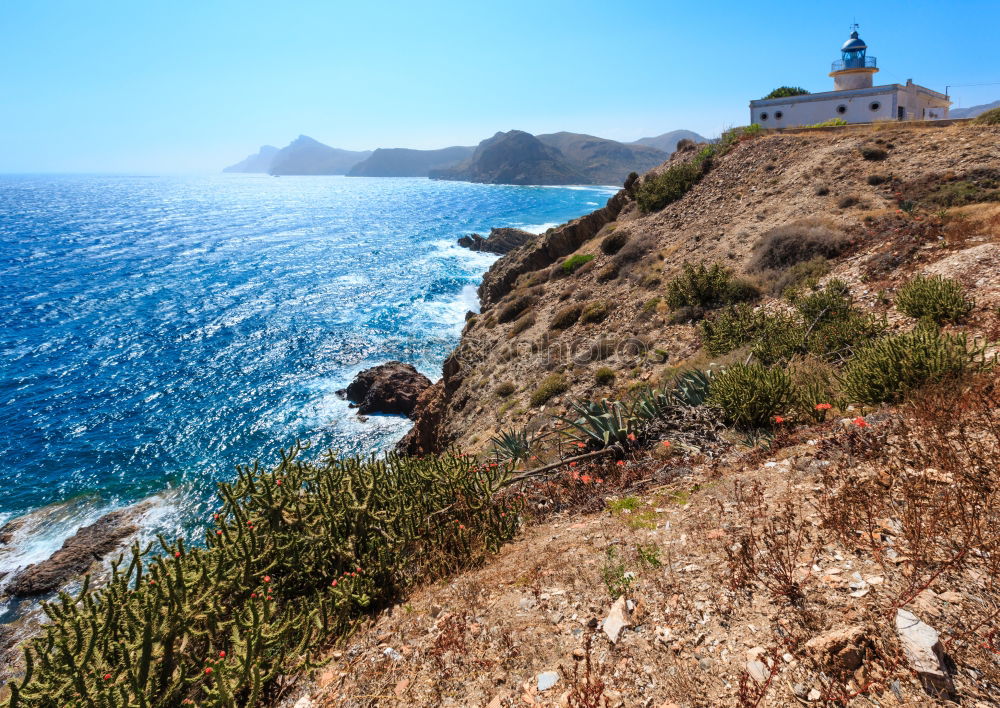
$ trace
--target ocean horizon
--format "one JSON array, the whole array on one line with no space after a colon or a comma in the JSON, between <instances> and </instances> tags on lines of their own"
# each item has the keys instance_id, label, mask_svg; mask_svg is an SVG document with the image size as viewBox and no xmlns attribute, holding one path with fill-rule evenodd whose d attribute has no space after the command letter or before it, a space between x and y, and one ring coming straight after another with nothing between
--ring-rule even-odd
<instances>
[{"instance_id":1,"label":"ocean horizon","mask_svg":"<svg viewBox=\"0 0 1000 708\"><path fill-rule=\"evenodd\" d=\"M332 449L344 454L369 455L386 452L411 425L406 418L375 415L362 420L336 394L359 370L392 359L403 360L436 381L444 358L457 342L467 311L479 309L475 287L496 257L457 247L459 236L505 226L540 232L600 207L616 189L597 186L539 187L488 185L411 178L271 177L264 175L0 175L0 357L0 450L8 467L0 497L0 523L33 512L37 517L0 550L0 573L46 558L76 529L112 509L152 497L162 502L151 516L151 530L190 535L195 521L210 514L217 482L234 478L236 464L273 463L279 449L303 439L316 451Z\"/></svg>"}]
</instances>

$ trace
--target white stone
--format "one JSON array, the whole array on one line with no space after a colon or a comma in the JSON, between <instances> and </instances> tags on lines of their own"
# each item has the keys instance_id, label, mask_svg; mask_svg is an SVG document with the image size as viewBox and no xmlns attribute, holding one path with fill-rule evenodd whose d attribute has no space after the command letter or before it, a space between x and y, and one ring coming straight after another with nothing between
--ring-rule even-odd
<instances>
[{"instance_id":1,"label":"white stone","mask_svg":"<svg viewBox=\"0 0 1000 708\"><path fill-rule=\"evenodd\" d=\"M558 681L559 676L557 672L553 671L547 671L539 674L537 678L537 691L545 691L553 687Z\"/></svg>"},{"instance_id":2,"label":"white stone","mask_svg":"<svg viewBox=\"0 0 1000 708\"><path fill-rule=\"evenodd\" d=\"M770 671L766 665L763 662L756 660L746 662L746 669L751 677L758 683L761 684L765 683L768 679L770 675Z\"/></svg>"},{"instance_id":3,"label":"white stone","mask_svg":"<svg viewBox=\"0 0 1000 708\"><path fill-rule=\"evenodd\" d=\"M304 695L298 699L292 708L311 708L314 704L310 696L308 695Z\"/></svg>"},{"instance_id":4,"label":"white stone","mask_svg":"<svg viewBox=\"0 0 1000 708\"><path fill-rule=\"evenodd\" d=\"M623 595L615 601L603 623L602 628L607 637L612 643L616 643L622 630L630 624L627 617L626 600Z\"/></svg>"},{"instance_id":5,"label":"white stone","mask_svg":"<svg viewBox=\"0 0 1000 708\"><path fill-rule=\"evenodd\" d=\"M947 674L942 665L939 654L941 650L938 632L907 610L899 609L896 615L896 629L906 656L912 669L925 678L937 683L947 681Z\"/></svg>"}]
</instances>

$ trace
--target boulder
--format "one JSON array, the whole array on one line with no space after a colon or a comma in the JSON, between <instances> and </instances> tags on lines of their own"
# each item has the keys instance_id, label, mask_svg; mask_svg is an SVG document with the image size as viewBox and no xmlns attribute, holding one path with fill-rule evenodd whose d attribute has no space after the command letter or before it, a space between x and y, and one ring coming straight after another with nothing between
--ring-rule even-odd
<instances>
[{"instance_id":1,"label":"boulder","mask_svg":"<svg viewBox=\"0 0 1000 708\"><path fill-rule=\"evenodd\" d=\"M622 595L612 606L607 616L602 624L602 628L609 640L613 644L617 642L622 630L629 626L628 613L626 606L626 598Z\"/></svg>"},{"instance_id":2,"label":"boulder","mask_svg":"<svg viewBox=\"0 0 1000 708\"><path fill-rule=\"evenodd\" d=\"M535 234L518 229L517 228L492 228L488 237L485 238L476 233L458 239L458 245L479 252L486 252L503 255L537 238Z\"/></svg>"},{"instance_id":3,"label":"boulder","mask_svg":"<svg viewBox=\"0 0 1000 708\"><path fill-rule=\"evenodd\" d=\"M62 547L46 560L26 567L13 578L7 589L10 594L19 597L31 597L56 591L71 579L85 573L94 563L118 548L123 540L136 533L138 529L134 522L137 516L151 506L147 503L108 513L91 525L82 527L63 543Z\"/></svg>"},{"instance_id":4,"label":"boulder","mask_svg":"<svg viewBox=\"0 0 1000 708\"><path fill-rule=\"evenodd\" d=\"M346 389L340 390L338 394L357 404L359 414L383 413L388 414L401 414L412 418L419 395L431 386L430 380L419 372L411 365L396 361L391 361L360 372Z\"/></svg>"}]
</instances>

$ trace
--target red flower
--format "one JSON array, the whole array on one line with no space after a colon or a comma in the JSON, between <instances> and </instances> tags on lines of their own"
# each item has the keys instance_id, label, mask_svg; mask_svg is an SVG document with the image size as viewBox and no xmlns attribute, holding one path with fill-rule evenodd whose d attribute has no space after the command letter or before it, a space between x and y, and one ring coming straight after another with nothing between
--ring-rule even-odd
<instances>
[{"instance_id":1,"label":"red flower","mask_svg":"<svg viewBox=\"0 0 1000 708\"><path fill-rule=\"evenodd\" d=\"M853 420L853 423L859 427L866 427L869 425L863 417L859 416Z\"/></svg>"},{"instance_id":2,"label":"red flower","mask_svg":"<svg viewBox=\"0 0 1000 708\"><path fill-rule=\"evenodd\" d=\"M177 553L176 551L174 555L176 559L181 557L181 553L178 551Z\"/></svg>"},{"instance_id":3,"label":"red flower","mask_svg":"<svg viewBox=\"0 0 1000 708\"><path fill-rule=\"evenodd\" d=\"M774 422L778 424L784 423L785 421L784 417L778 416L774 416Z\"/></svg>"},{"instance_id":4,"label":"red flower","mask_svg":"<svg viewBox=\"0 0 1000 708\"><path fill-rule=\"evenodd\" d=\"M256 593L251 593L250 597L252 598L250 599L256 599L257 596Z\"/></svg>"},{"instance_id":5,"label":"red flower","mask_svg":"<svg viewBox=\"0 0 1000 708\"><path fill-rule=\"evenodd\" d=\"M271 600L273 600L273 597L270 595L268 595L266 599L270 601Z\"/></svg>"},{"instance_id":6,"label":"red flower","mask_svg":"<svg viewBox=\"0 0 1000 708\"><path fill-rule=\"evenodd\" d=\"M113 676L109 673L105 673L103 677L105 681L110 681L112 677Z\"/></svg>"},{"instance_id":7,"label":"red flower","mask_svg":"<svg viewBox=\"0 0 1000 708\"><path fill-rule=\"evenodd\" d=\"M264 583L268 583L272 580L271 579L269 575L265 575L267 576L264 576L263 581Z\"/></svg>"},{"instance_id":8,"label":"red flower","mask_svg":"<svg viewBox=\"0 0 1000 708\"><path fill-rule=\"evenodd\" d=\"M668 447L672 444L668 441L665 440L661 443L666 447Z\"/></svg>"},{"instance_id":9,"label":"red flower","mask_svg":"<svg viewBox=\"0 0 1000 708\"><path fill-rule=\"evenodd\" d=\"M208 675L212 673L213 671L214 670L210 667L207 667L205 670L205 674Z\"/></svg>"},{"instance_id":10,"label":"red flower","mask_svg":"<svg viewBox=\"0 0 1000 708\"><path fill-rule=\"evenodd\" d=\"M151 579L149 582L149 585L155 585L156 582L155 579Z\"/></svg>"},{"instance_id":11,"label":"red flower","mask_svg":"<svg viewBox=\"0 0 1000 708\"><path fill-rule=\"evenodd\" d=\"M574 467L577 466L577 462L573 461L574 462L570 462L570 467Z\"/></svg>"},{"instance_id":12,"label":"red flower","mask_svg":"<svg viewBox=\"0 0 1000 708\"><path fill-rule=\"evenodd\" d=\"M634 441L636 440L636 436L634 433L630 433L627 437L630 441Z\"/></svg>"},{"instance_id":13,"label":"red flower","mask_svg":"<svg viewBox=\"0 0 1000 708\"><path fill-rule=\"evenodd\" d=\"M217 530L216 533L216 534L221 536L223 532L221 530Z\"/></svg>"},{"instance_id":14,"label":"red flower","mask_svg":"<svg viewBox=\"0 0 1000 708\"><path fill-rule=\"evenodd\" d=\"M582 442L577 442L576 444L578 448L585 448L586 446L586 444Z\"/></svg>"},{"instance_id":15,"label":"red flower","mask_svg":"<svg viewBox=\"0 0 1000 708\"><path fill-rule=\"evenodd\" d=\"M596 484L603 484L604 482L605 481L601 478L598 478L595 480Z\"/></svg>"},{"instance_id":16,"label":"red flower","mask_svg":"<svg viewBox=\"0 0 1000 708\"><path fill-rule=\"evenodd\" d=\"M338 580L337 579L333 579L331 583L331 586L334 587L338 584Z\"/></svg>"},{"instance_id":17,"label":"red flower","mask_svg":"<svg viewBox=\"0 0 1000 708\"><path fill-rule=\"evenodd\" d=\"M460 524L459 527L460 530L465 530L466 526L465 528L464 524Z\"/></svg>"},{"instance_id":18,"label":"red flower","mask_svg":"<svg viewBox=\"0 0 1000 708\"><path fill-rule=\"evenodd\" d=\"M356 573L360 573L362 572L362 568L360 566L356 567Z\"/></svg>"},{"instance_id":19,"label":"red flower","mask_svg":"<svg viewBox=\"0 0 1000 708\"><path fill-rule=\"evenodd\" d=\"M281 479L277 479L279 480L276 480L276 485L280 486L282 484L282 480Z\"/></svg>"},{"instance_id":20,"label":"red flower","mask_svg":"<svg viewBox=\"0 0 1000 708\"><path fill-rule=\"evenodd\" d=\"M226 652L223 650L219 652L219 657L221 658L225 658L226 656Z\"/></svg>"},{"instance_id":21,"label":"red flower","mask_svg":"<svg viewBox=\"0 0 1000 708\"><path fill-rule=\"evenodd\" d=\"M620 461L617 461L617 465L622 466L626 465L624 464L626 463L622 460L618 460Z\"/></svg>"},{"instance_id":22,"label":"red flower","mask_svg":"<svg viewBox=\"0 0 1000 708\"><path fill-rule=\"evenodd\" d=\"M829 403L818 403L820 404L816 404L815 409L819 411L828 410L832 409L832 405Z\"/></svg>"}]
</instances>

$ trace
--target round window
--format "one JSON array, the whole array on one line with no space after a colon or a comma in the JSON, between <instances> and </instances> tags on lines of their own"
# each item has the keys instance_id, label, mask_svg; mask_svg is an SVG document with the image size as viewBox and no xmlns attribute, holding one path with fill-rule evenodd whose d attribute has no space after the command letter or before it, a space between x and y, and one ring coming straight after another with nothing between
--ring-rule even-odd
<instances>
[{"instance_id":1,"label":"round window","mask_svg":"<svg viewBox=\"0 0 1000 708\"><path fill-rule=\"evenodd\" d=\"M876 112L880 110L881 106L880 102L876 101L871 103L869 107L871 111Z\"/></svg>"},{"instance_id":2,"label":"round window","mask_svg":"<svg viewBox=\"0 0 1000 708\"><path fill-rule=\"evenodd\" d=\"M846 105L839 105L836 110L840 114L844 114L848 111Z\"/></svg>"},{"instance_id":3,"label":"round window","mask_svg":"<svg viewBox=\"0 0 1000 708\"><path fill-rule=\"evenodd\" d=\"M768 118L768 113L764 112L763 111L760 115L760 120L765 122Z\"/></svg>"},{"instance_id":4,"label":"round window","mask_svg":"<svg viewBox=\"0 0 1000 708\"><path fill-rule=\"evenodd\" d=\"M783 112L779 111L775 111L775 119L780 121L783 117Z\"/></svg>"}]
</instances>

